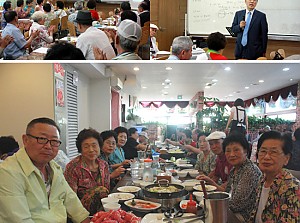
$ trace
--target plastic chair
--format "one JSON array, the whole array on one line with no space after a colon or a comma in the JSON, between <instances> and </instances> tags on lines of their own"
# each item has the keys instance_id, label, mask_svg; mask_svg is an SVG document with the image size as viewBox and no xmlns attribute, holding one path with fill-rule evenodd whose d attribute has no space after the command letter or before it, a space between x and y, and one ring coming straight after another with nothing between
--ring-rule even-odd
<instances>
[{"instance_id":1,"label":"plastic chair","mask_svg":"<svg viewBox=\"0 0 300 223\"><path fill-rule=\"evenodd\" d=\"M75 36L76 38L76 31L75 26L72 22L68 21L67 20L67 24L70 36Z\"/></svg>"}]
</instances>

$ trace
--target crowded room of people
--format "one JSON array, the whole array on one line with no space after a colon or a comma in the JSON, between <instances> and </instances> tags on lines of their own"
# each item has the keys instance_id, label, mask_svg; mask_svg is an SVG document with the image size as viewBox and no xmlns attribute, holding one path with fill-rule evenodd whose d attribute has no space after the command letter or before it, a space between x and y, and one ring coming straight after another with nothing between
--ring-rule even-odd
<instances>
[{"instance_id":1,"label":"crowded room of people","mask_svg":"<svg viewBox=\"0 0 300 223\"><path fill-rule=\"evenodd\" d=\"M1 0L0 3L0 58L4 60L150 60L150 40L149 36L150 30L150 0L132 0L128 1L104 0L90 0L86 1L80 0L76 1L44 0Z\"/></svg>"},{"instance_id":2,"label":"crowded room of people","mask_svg":"<svg viewBox=\"0 0 300 223\"><path fill-rule=\"evenodd\" d=\"M9 223L27 222L44 223L96 223L100 222L115 223L189 222L254 223L276 222L300 223L300 93L299 62L277 63L177 63L171 61L144 63L133 62L127 63L66 63L62 61L54 63L0 63L0 95L2 107L0 111L0 222Z\"/></svg>"}]
</instances>

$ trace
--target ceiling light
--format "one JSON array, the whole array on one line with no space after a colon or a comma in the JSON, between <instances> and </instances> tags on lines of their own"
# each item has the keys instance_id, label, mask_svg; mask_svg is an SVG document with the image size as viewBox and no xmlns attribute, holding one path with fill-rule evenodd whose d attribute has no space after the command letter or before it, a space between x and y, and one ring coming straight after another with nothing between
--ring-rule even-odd
<instances>
[{"instance_id":1,"label":"ceiling light","mask_svg":"<svg viewBox=\"0 0 300 223\"><path fill-rule=\"evenodd\" d=\"M144 89L148 88L146 86L142 86L143 90Z\"/></svg>"},{"instance_id":2,"label":"ceiling light","mask_svg":"<svg viewBox=\"0 0 300 223\"><path fill-rule=\"evenodd\" d=\"M167 67L164 69L168 70L172 70L172 67Z\"/></svg>"},{"instance_id":3,"label":"ceiling light","mask_svg":"<svg viewBox=\"0 0 300 223\"><path fill-rule=\"evenodd\" d=\"M246 85L245 89L249 89L248 85L247 87Z\"/></svg>"},{"instance_id":4,"label":"ceiling light","mask_svg":"<svg viewBox=\"0 0 300 223\"><path fill-rule=\"evenodd\" d=\"M163 92L163 95L168 95L168 92Z\"/></svg>"},{"instance_id":5,"label":"ceiling light","mask_svg":"<svg viewBox=\"0 0 300 223\"><path fill-rule=\"evenodd\" d=\"M231 97L234 95L230 94L227 96Z\"/></svg>"},{"instance_id":6,"label":"ceiling light","mask_svg":"<svg viewBox=\"0 0 300 223\"><path fill-rule=\"evenodd\" d=\"M210 86L211 84L210 83L206 83L206 86Z\"/></svg>"},{"instance_id":7,"label":"ceiling light","mask_svg":"<svg viewBox=\"0 0 300 223\"><path fill-rule=\"evenodd\" d=\"M133 70L135 71L139 71L139 67L134 67Z\"/></svg>"},{"instance_id":8,"label":"ceiling light","mask_svg":"<svg viewBox=\"0 0 300 223\"><path fill-rule=\"evenodd\" d=\"M264 83L264 80L259 80L259 83Z\"/></svg>"},{"instance_id":9,"label":"ceiling light","mask_svg":"<svg viewBox=\"0 0 300 223\"><path fill-rule=\"evenodd\" d=\"M290 79L290 81L293 81L293 79Z\"/></svg>"},{"instance_id":10,"label":"ceiling light","mask_svg":"<svg viewBox=\"0 0 300 223\"><path fill-rule=\"evenodd\" d=\"M213 79L212 82L218 82L218 80L217 79Z\"/></svg>"},{"instance_id":11,"label":"ceiling light","mask_svg":"<svg viewBox=\"0 0 300 223\"><path fill-rule=\"evenodd\" d=\"M165 82L166 83L170 83L172 81L170 79L166 79Z\"/></svg>"},{"instance_id":12,"label":"ceiling light","mask_svg":"<svg viewBox=\"0 0 300 223\"><path fill-rule=\"evenodd\" d=\"M285 67L287 68L283 68L283 71L289 71L291 69L289 68Z\"/></svg>"},{"instance_id":13,"label":"ceiling light","mask_svg":"<svg viewBox=\"0 0 300 223\"><path fill-rule=\"evenodd\" d=\"M234 94L238 92L235 92L237 91L233 92Z\"/></svg>"},{"instance_id":14,"label":"ceiling light","mask_svg":"<svg viewBox=\"0 0 300 223\"><path fill-rule=\"evenodd\" d=\"M163 87L166 89L169 88L169 85L167 85Z\"/></svg>"},{"instance_id":15,"label":"ceiling light","mask_svg":"<svg viewBox=\"0 0 300 223\"><path fill-rule=\"evenodd\" d=\"M165 84L166 83L162 83L163 87Z\"/></svg>"},{"instance_id":16,"label":"ceiling light","mask_svg":"<svg viewBox=\"0 0 300 223\"><path fill-rule=\"evenodd\" d=\"M225 71L230 71L232 69L229 67L224 68Z\"/></svg>"},{"instance_id":17,"label":"ceiling light","mask_svg":"<svg viewBox=\"0 0 300 223\"><path fill-rule=\"evenodd\" d=\"M205 86L206 89L209 89L211 87L209 86Z\"/></svg>"}]
</instances>

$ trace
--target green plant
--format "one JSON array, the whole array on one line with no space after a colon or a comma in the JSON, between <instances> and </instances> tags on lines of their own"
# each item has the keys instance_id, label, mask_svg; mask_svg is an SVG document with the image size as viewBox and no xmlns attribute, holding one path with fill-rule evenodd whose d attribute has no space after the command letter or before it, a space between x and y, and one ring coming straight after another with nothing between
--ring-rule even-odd
<instances>
[{"instance_id":1,"label":"green plant","mask_svg":"<svg viewBox=\"0 0 300 223\"><path fill-rule=\"evenodd\" d=\"M128 111L128 115L126 117L127 122L128 121L133 120L134 121L140 117L134 114L134 109L133 108L131 109L126 110Z\"/></svg>"}]
</instances>

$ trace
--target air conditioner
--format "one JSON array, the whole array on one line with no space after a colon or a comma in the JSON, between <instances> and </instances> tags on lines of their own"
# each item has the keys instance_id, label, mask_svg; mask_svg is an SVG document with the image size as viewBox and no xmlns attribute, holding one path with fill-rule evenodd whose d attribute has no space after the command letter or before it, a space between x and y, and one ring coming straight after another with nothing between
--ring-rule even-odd
<instances>
[{"instance_id":1,"label":"air conditioner","mask_svg":"<svg viewBox=\"0 0 300 223\"><path fill-rule=\"evenodd\" d=\"M123 89L123 84L121 80L115 76L112 76L110 79L111 88L117 91L119 91Z\"/></svg>"}]
</instances>

